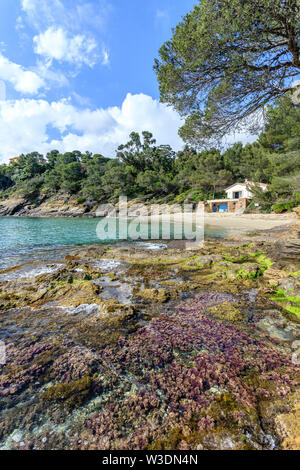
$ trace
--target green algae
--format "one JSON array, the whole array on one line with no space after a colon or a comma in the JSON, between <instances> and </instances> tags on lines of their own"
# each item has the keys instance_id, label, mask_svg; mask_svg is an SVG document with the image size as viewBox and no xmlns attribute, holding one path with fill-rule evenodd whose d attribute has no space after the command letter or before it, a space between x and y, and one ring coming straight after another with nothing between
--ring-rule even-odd
<instances>
[{"instance_id":1,"label":"green algae","mask_svg":"<svg viewBox=\"0 0 300 470\"><path fill-rule=\"evenodd\" d=\"M56 385L50 387L41 395L41 399L48 402L60 404L70 410L74 408L82 405L89 397L91 393L92 389L92 381L90 377L86 376L76 381L69 383L64 383Z\"/></svg>"},{"instance_id":2,"label":"green algae","mask_svg":"<svg viewBox=\"0 0 300 470\"><path fill-rule=\"evenodd\" d=\"M218 271L219 271L227 278L232 280L236 279L249 280L255 280L261 278L266 270L270 268L273 264L273 261L265 255L265 252L257 252L238 256L234 256L228 253L224 253L223 256L224 260L220 262L213 263L213 268Z\"/></svg>"},{"instance_id":3,"label":"green algae","mask_svg":"<svg viewBox=\"0 0 300 470\"><path fill-rule=\"evenodd\" d=\"M286 306L285 308L287 312L288 312L298 317L300 317L300 307L290 306Z\"/></svg>"},{"instance_id":4,"label":"green algae","mask_svg":"<svg viewBox=\"0 0 300 470\"><path fill-rule=\"evenodd\" d=\"M286 294L286 293L287 292L282 289L278 289L275 294L270 297L270 300L283 304L283 308L289 313L298 317L300 317L300 296L291 296Z\"/></svg>"},{"instance_id":5,"label":"green algae","mask_svg":"<svg viewBox=\"0 0 300 470\"><path fill-rule=\"evenodd\" d=\"M300 276L300 269L299 271L293 272L289 272L288 274L293 277L296 278Z\"/></svg>"},{"instance_id":6,"label":"green algae","mask_svg":"<svg viewBox=\"0 0 300 470\"><path fill-rule=\"evenodd\" d=\"M236 278L238 279L253 280L257 279L262 276L262 272L261 272L260 268L257 267L251 271L250 272L243 268L239 269L236 273ZM245 264L245 266L250 266L247 264Z\"/></svg>"},{"instance_id":7,"label":"green algae","mask_svg":"<svg viewBox=\"0 0 300 470\"><path fill-rule=\"evenodd\" d=\"M274 264L272 260L266 256L265 255L264 253L260 253L255 255L256 262L260 265L263 272L269 269Z\"/></svg>"}]
</instances>

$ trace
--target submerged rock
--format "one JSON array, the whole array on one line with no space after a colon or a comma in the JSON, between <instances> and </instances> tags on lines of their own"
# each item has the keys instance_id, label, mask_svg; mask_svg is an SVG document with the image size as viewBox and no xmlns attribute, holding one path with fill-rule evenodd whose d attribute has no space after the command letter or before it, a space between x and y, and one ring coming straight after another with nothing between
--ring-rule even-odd
<instances>
[{"instance_id":1,"label":"submerged rock","mask_svg":"<svg viewBox=\"0 0 300 470\"><path fill-rule=\"evenodd\" d=\"M298 338L300 338L300 327L291 324L282 316L276 318L268 317L262 319L257 323L257 327L263 331L264 331L272 338L281 342L289 342L293 341Z\"/></svg>"},{"instance_id":2,"label":"submerged rock","mask_svg":"<svg viewBox=\"0 0 300 470\"><path fill-rule=\"evenodd\" d=\"M216 318L217 318L231 322L237 322L243 320L243 317L239 309L235 307L232 303L225 303L227 302L223 303L223 304L211 307L207 310L207 313L212 315Z\"/></svg>"}]
</instances>

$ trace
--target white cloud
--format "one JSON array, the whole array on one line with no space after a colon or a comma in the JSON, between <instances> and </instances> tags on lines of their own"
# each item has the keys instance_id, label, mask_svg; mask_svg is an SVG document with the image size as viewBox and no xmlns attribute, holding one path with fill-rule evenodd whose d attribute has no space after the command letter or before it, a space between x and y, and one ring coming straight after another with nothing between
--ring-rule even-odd
<instances>
[{"instance_id":1,"label":"white cloud","mask_svg":"<svg viewBox=\"0 0 300 470\"><path fill-rule=\"evenodd\" d=\"M37 61L37 65L32 69L47 83L50 83L54 85L56 85L60 87L66 86L70 83L69 82L67 78L61 71L57 70L51 70L47 64L46 64L42 61Z\"/></svg>"},{"instance_id":2,"label":"white cloud","mask_svg":"<svg viewBox=\"0 0 300 470\"><path fill-rule=\"evenodd\" d=\"M37 74L35 72L24 69L23 67L17 64L12 62L0 53L0 79L1 79L10 83L14 86L15 90L21 93L26 94L36 94L39 90L39 89L45 85L44 80Z\"/></svg>"},{"instance_id":3,"label":"white cloud","mask_svg":"<svg viewBox=\"0 0 300 470\"><path fill-rule=\"evenodd\" d=\"M102 54L96 39L100 33L104 31L108 15L111 8L107 0L98 0L93 2L83 1L68 4L59 0L21 0L22 9L28 22L38 33L34 37L34 48L35 52L46 60L49 68L53 60L64 61L74 65L78 68L84 64L88 65L92 67L102 58L102 65L109 65L109 56L107 48L103 45Z\"/></svg>"},{"instance_id":4,"label":"white cloud","mask_svg":"<svg viewBox=\"0 0 300 470\"><path fill-rule=\"evenodd\" d=\"M19 30L23 30L24 28L23 20L21 16L18 16L16 22L16 29Z\"/></svg>"},{"instance_id":5,"label":"white cloud","mask_svg":"<svg viewBox=\"0 0 300 470\"><path fill-rule=\"evenodd\" d=\"M37 2L36 0L21 0L22 9L27 12L30 12L34 10Z\"/></svg>"},{"instance_id":6,"label":"white cloud","mask_svg":"<svg viewBox=\"0 0 300 470\"><path fill-rule=\"evenodd\" d=\"M21 0L21 6L29 21L37 30L41 31L50 26L62 26L69 30L81 30L83 26L90 28L97 28L97 32L105 30L108 16L112 8L108 0L94 0L88 1L84 0L78 1L71 0L67 1L53 0Z\"/></svg>"},{"instance_id":7,"label":"white cloud","mask_svg":"<svg viewBox=\"0 0 300 470\"><path fill-rule=\"evenodd\" d=\"M106 47L103 44L102 51L102 65L107 66L105 65L109 65L110 61L110 58L109 53Z\"/></svg>"},{"instance_id":8,"label":"white cloud","mask_svg":"<svg viewBox=\"0 0 300 470\"><path fill-rule=\"evenodd\" d=\"M61 19L63 19L65 14L67 13L61 1L57 0L21 0L21 5L22 9L26 14L31 24L37 29L45 27L45 25L54 24Z\"/></svg>"},{"instance_id":9,"label":"white cloud","mask_svg":"<svg viewBox=\"0 0 300 470\"><path fill-rule=\"evenodd\" d=\"M58 101L50 103L45 100L26 99L0 102L0 162L7 162L11 157L24 153L28 153L36 150L44 154L53 149L57 149L62 152L77 150L84 152L88 150L94 153L101 153L106 156L115 157L115 151L119 145L128 141L129 134L133 131L140 133L145 130L152 132L158 144L170 144L174 150L180 150L184 145L178 134L178 129L183 123L177 113L171 108L144 94L128 94L121 107L99 108L94 110L89 108L82 109L72 104L71 99ZM245 144L256 139L246 131L235 135L231 135L222 143L226 146L240 140ZM55 132L60 137L51 138L49 134L51 128L54 128Z\"/></svg>"},{"instance_id":10,"label":"white cloud","mask_svg":"<svg viewBox=\"0 0 300 470\"><path fill-rule=\"evenodd\" d=\"M96 59L96 55L95 51L97 44L94 39L88 38L84 35L69 36L67 32L61 28L50 27L44 32L34 37L33 39L35 46L35 52L40 55L51 61L54 59L60 61L64 61L76 64L78 66L85 64L91 66L95 65Z\"/></svg>"},{"instance_id":11,"label":"white cloud","mask_svg":"<svg viewBox=\"0 0 300 470\"><path fill-rule=\"evenodd\" d=\"M115 156L115 151L118 145L127 142L129 134L133 131L141 132L146 129L153 133L159 144L169 144L175 149L180 149L183 144L177 133L182 121L175 111L144 94L134 95L128 94L121 107L115 107L95 110L87 109L82 110L73 106L69 100L62 100L57 102L49 103L45 100L26 99L0 102L0 127L1 155L0 160L7 162L12 156L37 150L43 153L55 148L63 152L77 149L83 151L89 150L95 153L101 153L110 157ZM48 133L52 126L60 134L60 138L50 141Z\"/></svg>"}]
</instances>

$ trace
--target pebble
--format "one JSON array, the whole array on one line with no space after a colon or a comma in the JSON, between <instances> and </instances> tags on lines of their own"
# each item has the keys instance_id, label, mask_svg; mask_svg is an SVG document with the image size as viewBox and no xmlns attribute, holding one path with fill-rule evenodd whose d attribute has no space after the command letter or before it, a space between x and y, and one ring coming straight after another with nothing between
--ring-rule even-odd
<instances>
[{"instance_id":1,"label":"pebble","mask_svg":"<svg viewBox=\"0 0 300 470\"><path fill-rule=\"evenodd\" d=\"M17 443L19 443L21 440L22 436L23 435L19 432L17 433L12 436L12 440Z\"/></svg>"}]
</instances>

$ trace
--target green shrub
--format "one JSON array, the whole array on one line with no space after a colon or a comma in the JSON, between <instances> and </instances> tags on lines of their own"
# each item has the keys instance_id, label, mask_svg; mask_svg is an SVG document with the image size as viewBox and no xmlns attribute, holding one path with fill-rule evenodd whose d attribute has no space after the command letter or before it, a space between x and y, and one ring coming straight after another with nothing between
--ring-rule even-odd
<instances>
[{"instance_id":1,"label":"green shrub","mask_svg":"<svg viewBox=\"0 0 300 470\"><path fill-rule=\"evenodd\" d=\"M275 204L272 206L272 210L277 213L282 213L291 211L292 209L298 205L298 202L296 200L292 201L283 203L279 203Z\"/></svg>"},{"instance_id":2,"label":"green shrub","mask_svg":"<svg viewBox=\"0 0 300 470\"><path fill-rule=\"evenodd\" d=\"M80 204L84 204L82 203L86 202L86 198L84 197L80 197L77 199L77 203Z\"/></svg>"}]
</instances>

